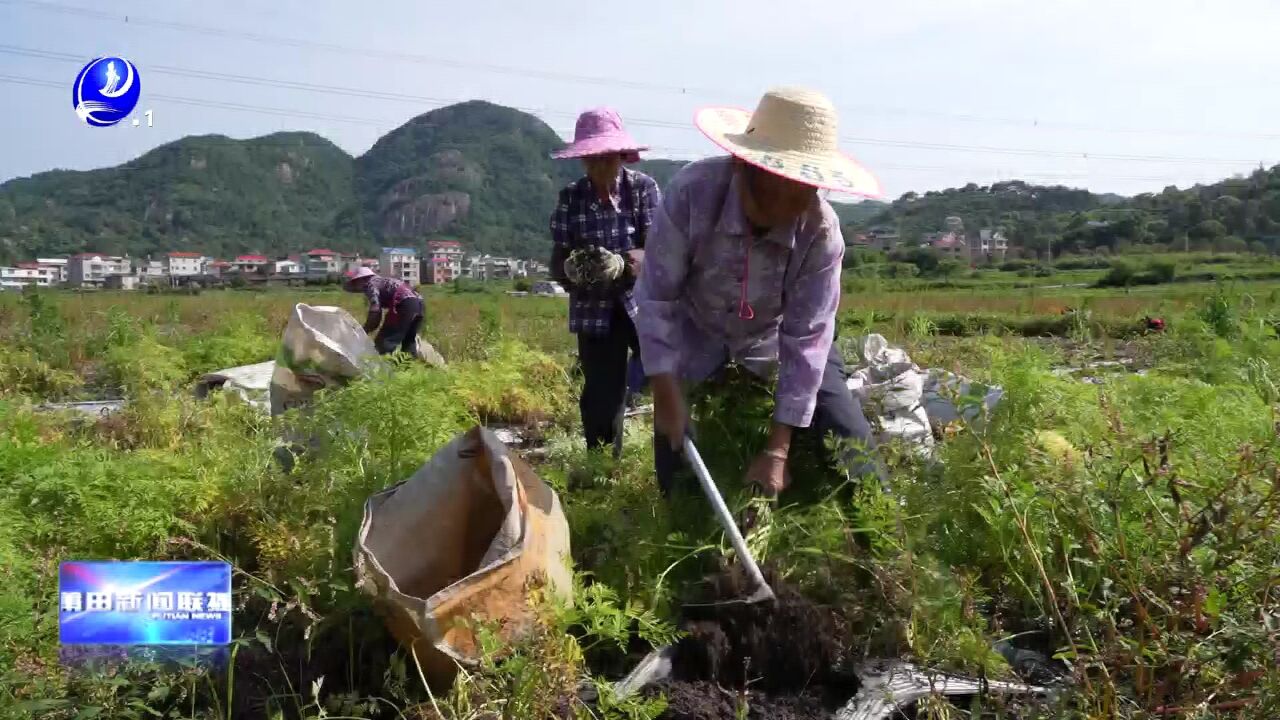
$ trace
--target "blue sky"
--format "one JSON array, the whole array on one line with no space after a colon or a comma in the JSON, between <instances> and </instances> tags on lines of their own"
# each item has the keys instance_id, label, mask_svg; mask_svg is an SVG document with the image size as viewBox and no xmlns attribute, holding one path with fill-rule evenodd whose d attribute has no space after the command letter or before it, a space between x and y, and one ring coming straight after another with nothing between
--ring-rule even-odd
<instances>
[{"instance_id":1,"label":"blue sky","mask_svg":"<svg viewBox=\"0 0 1280 720\"><path fill-rule=\"evenodd\" d=\"M578 110L612 104L659 156L694 158L715 152L689 123L695 108L712 103L753 107L761 92L774 84L806 85L827 92L840 110L844 147L880 177L889 195L1016 178L1127 194L1214 180L1280 161L1280 53L1274 48L1280 5L1270 0L1195 1L985 0L852 1L670 0L624 3L369 0L365 2L212 0L0 0L0 87L6 100L0 113L0 181L55 168L86 169L117 164L183 135L216 133L241 138L289 129L317 131L355 155L411 117L451 101L480 98L533 111L567 138ZM70 86L83 62L103 54L126 56L139 67L144 91L137 112L152 109L155 127L87 128L74 117ZM409 97L351 97L348 88ZM282 88L282 82L330 89Z\"/></svg>"}]
</instances>

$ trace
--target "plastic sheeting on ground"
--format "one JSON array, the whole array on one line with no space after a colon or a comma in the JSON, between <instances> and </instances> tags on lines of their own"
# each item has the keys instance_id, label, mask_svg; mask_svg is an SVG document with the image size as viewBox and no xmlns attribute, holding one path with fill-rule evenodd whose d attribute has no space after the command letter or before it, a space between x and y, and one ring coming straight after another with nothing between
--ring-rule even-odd
<instances>
[{"instance_id":1,"label":"plastic sheeting on ground","mask_svg":"<svg viewBox=\"0 0 1280 720\"><path fill-rule=\"evenodd\" d=\"M982 386L948 372L939 370L923 370L914 363L905 351L892 345L881 335L871 334L861 338L854 344L859 357L850 369L848 386L860 400L869 420L880 429L880 443L898 439L915 446L921 454L931 454L935 446L934 432L962 417L971 422L979 418L983 407L989 410L995 407L1004 393L1001 388Z\"/></svg>"},{"instance_id":2,"label":"plastic sheeting on ground","mask_svg":"<svg viewBox=\"0 0 1280 720\"><path fill-rule=\"evenodd\" d=\"M195 396L200 399L207 398L211 392L218 390L235 393L248 403L266 412L270 409L270 387L276 364L274 360L260 363L229 368L206 374L197 380L193 389Z\"/></svg>"},{"instance_id":3,"label":"plastic sheeting on ground","mask_svg":"<svg viewBox=\"0 0 1280 720\"><path fill-rule=\"evenodd\" d=\"M886 661L867 665L859 673L860 687L854 698L843 708L834 715L833 720L884 720L912 706L921 699L931 695L948 696L970 696L982 693L995 694L1046 695L1052 691L1043 687L1015 683L969 678L932 672L924 672L909 663L898 661Z\"/></svg>"},{"instance_id":4,"label":"plastic sheeting on ground","mask_svg":"<svg viewBox=\"0 0 1280 720\"><path fill-rule=\"evenodd\" d=\"M354 554L357 585L374 598L394 636L413 651L433 688L443 692L451 685L458 665L476 662L480 649L471 622L495 623L501 639L512 642L529 629L535 617L529 602L529 582L544 579L558 598L571 600L572 586L569 529L556 493L537 476L530 466L511 454L492 431L477 426L446 445L408 480L368 498Z\"/></svg>"},{"instance_id":5,"label":"plastic sheeting on ground","mask_svg":"<svg viewBox=\"0 0 1280 720\"><path fill-rule=\"evenodd\" d=\"M832 720L883 720L909 708L921 699L930 695L949 696L968 696L984 693L1046 696L1053 692L1049 688L1018 683L966 678L961 676L921 670L909 663L897 660L880 660L866 663L859 670L859 690L852 699L832 716ZM631 697L644 689L669 679L674 671L675 646L665 646L650 653L625 677L613 685L614 695L619 698Z\"/></svg>"},{"instance_id":6,"label":"plastic sheeting on ground","mask_svg":"<svg viewBox=\"0 0 1280 720\"><path fill-rule=\"evenodd\" d=\"M49 412L64 411L74 411L92 417L104 417L112 414L122 409L125 404L125 400L100 400L98 401L64 402L58 403L47 403L37 406L36 410Z\"/></svg>"}]
</instances>

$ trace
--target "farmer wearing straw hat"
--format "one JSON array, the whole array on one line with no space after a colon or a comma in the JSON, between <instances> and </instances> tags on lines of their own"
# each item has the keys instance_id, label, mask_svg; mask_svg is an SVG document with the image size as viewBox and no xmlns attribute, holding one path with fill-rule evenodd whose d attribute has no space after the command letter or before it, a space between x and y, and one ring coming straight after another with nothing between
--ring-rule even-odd
<instances>
[{"instance_id":1,"label":"farmer wearing straw hat","mask_svg":"<svg viewBox=\"0 0 1280 720\"><path fill-rule=\"evenodd\" d=\"M342 287L349 292L363 293L368 301L368 312L364 327L366 332L378 331L374 339L375 345L380 354L389 354L398 350L411 354L416 354L418 333L424 319L424 306L422 297L407 283L399 279L381 276L366 267L361 267L348 273Z\"/></svg>"},{"instance_id":2,"label":"farmer wearing straw hat","mask_svg":"<svg viewBox=\"0 0 1280 720\"><path fill-rule=\"evenodd\" d=\"M875 441L857 400L847 387L845 364L833 344L844 244L837 216L818 190L832 190L872 197L880 195L879 183L864 169L838 150L836 112L827 97L807 90L780 87L765 94L753 113L728 107L699 110L694 120L701 131L732 156L701 160L684 167L669 184L648 237L646 266L635 291L640 312L637 325L645 368L652 384L655 408L655 466L664 495L669 492L689 418L681 384L702 382L733 360L761 378L776 372L775 407L766 449L752 461L745 480L774 496L787 485L786 465L794 428L806 428L848 440L868 450ZM870 457L857 449L844 451L837 459L854 477L882 471Z\"/></svg>"},{"instance_id":3,"label":"farmer wearing straw hat","mask_svg":"<svg viewBox=\"0 0 1280 720\"><path fill-rule=\"evenodd\" d=\"M618 114L610 108L596 108L582 113L576 125L574 142L552 156L556 158L580 158L587 174L562 190L550 221L553 249L550 265L552 278L563 283L570 293L569 330L577 335L579 358L585 381L579 404L587 447L592 448L610 445L620 436L628 381L628 357L638 364L639 346L633 320L638 310L631 291L644 257L645 238L660 194L654 179L623 166L639 160L640 145L627 133Z\"/></svg>"}]
</instances>

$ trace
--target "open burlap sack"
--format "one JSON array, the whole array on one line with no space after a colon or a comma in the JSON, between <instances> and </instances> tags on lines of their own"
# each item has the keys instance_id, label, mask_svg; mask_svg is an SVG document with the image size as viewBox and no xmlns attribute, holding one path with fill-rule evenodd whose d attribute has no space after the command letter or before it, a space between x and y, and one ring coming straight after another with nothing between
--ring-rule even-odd
<instances>
[{"instance_id":1,"label":"open burlap sack","mask_svg":"<svg viewBox=\"0 0 1280 720\"><path fill-rule=\"evenodd\" d=\"M471 622L495 623L503 640L514 641L531 628L534 616L528 601L531 587L544 582L557 598L572 601L569 529L556 493L488 430L478 426L451 441L409 479L368 498L354 553L358 584L375 599L393 633L402 644L412 647L433 690L447 691L459 665L478 661L478 646Z\"/></svg>"}]
</instances>

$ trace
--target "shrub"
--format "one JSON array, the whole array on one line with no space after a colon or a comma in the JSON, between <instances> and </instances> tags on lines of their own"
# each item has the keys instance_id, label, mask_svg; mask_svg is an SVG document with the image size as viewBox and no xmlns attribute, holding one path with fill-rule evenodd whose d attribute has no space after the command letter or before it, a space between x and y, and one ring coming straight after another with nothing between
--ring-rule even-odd
<instances>
[{"instance_id":1,"label":"shrub","mask_svg":"<svg viewBox=\"0 0 1280 720\"><path fill-rule=\"evenodd\" d=\"M1107 258L1095 256L1067 256L1059 258L1052 263L1053 267L1059 270L1076 270L1109 268L1112 264ZM1107 249L1104 247L1097 250L1102 250Z\"/></svg>"},{"instance_id":2,"label":"shrub","mask_svg":"<svg viewBox=\"0 0 1280 720\"><path fill-rule=\"evenodd\" d=\"M80 378L72 372L53 367L32 352L23 348L7 349L0 347L0 394L19 394L48 399L60 399L67 396L82 385Z\"/></svg>"},{"instance_id":3,"label":"shrub","mask_svg":"<svg viewBox=\"0 0 1280 720\"><path fill-rule=\"evenodd\" d=\"M1124 259L1116 259L1110 264L1110 269L1097 283L1099 287L1126 287L1133 285L1138 274L1136 269L1132 263Z\"/></svg>"},{"instance_id":4,"label":"shrub","mask_svg":"<svg viewBox=\"0 0 1280 720\"><path fill-rule=\"evenodd\" d=\"M888 278L903 279L917 277L920 273L920 269L916 264L897 262L891 262L881 266L882 270L883 276Z\"/></svg>"},{"instance_id":5,"label":"shrub","mask_svg":"<svg viewBox=\"0 0 1280 720\"><path fill-rule=\"evenodd\" d=\"M999 270L1007 272L1015 272L1036 266L1036 261L1027 259L1012 259L1004 262L999 265Z\"/></svg>"},{"instance_id":6,"label":"shrub","mask_svg":"<svg viewBox=\"0 0 1280 720\"><path fill-rule=\"evenodd\" d=\"M1174 281L1176 277L1176 262L1166 259L1155 259L1148 266L1147 275L1153 284L1159 284L1170 283Z\"/></svg>"}]
</instances>

